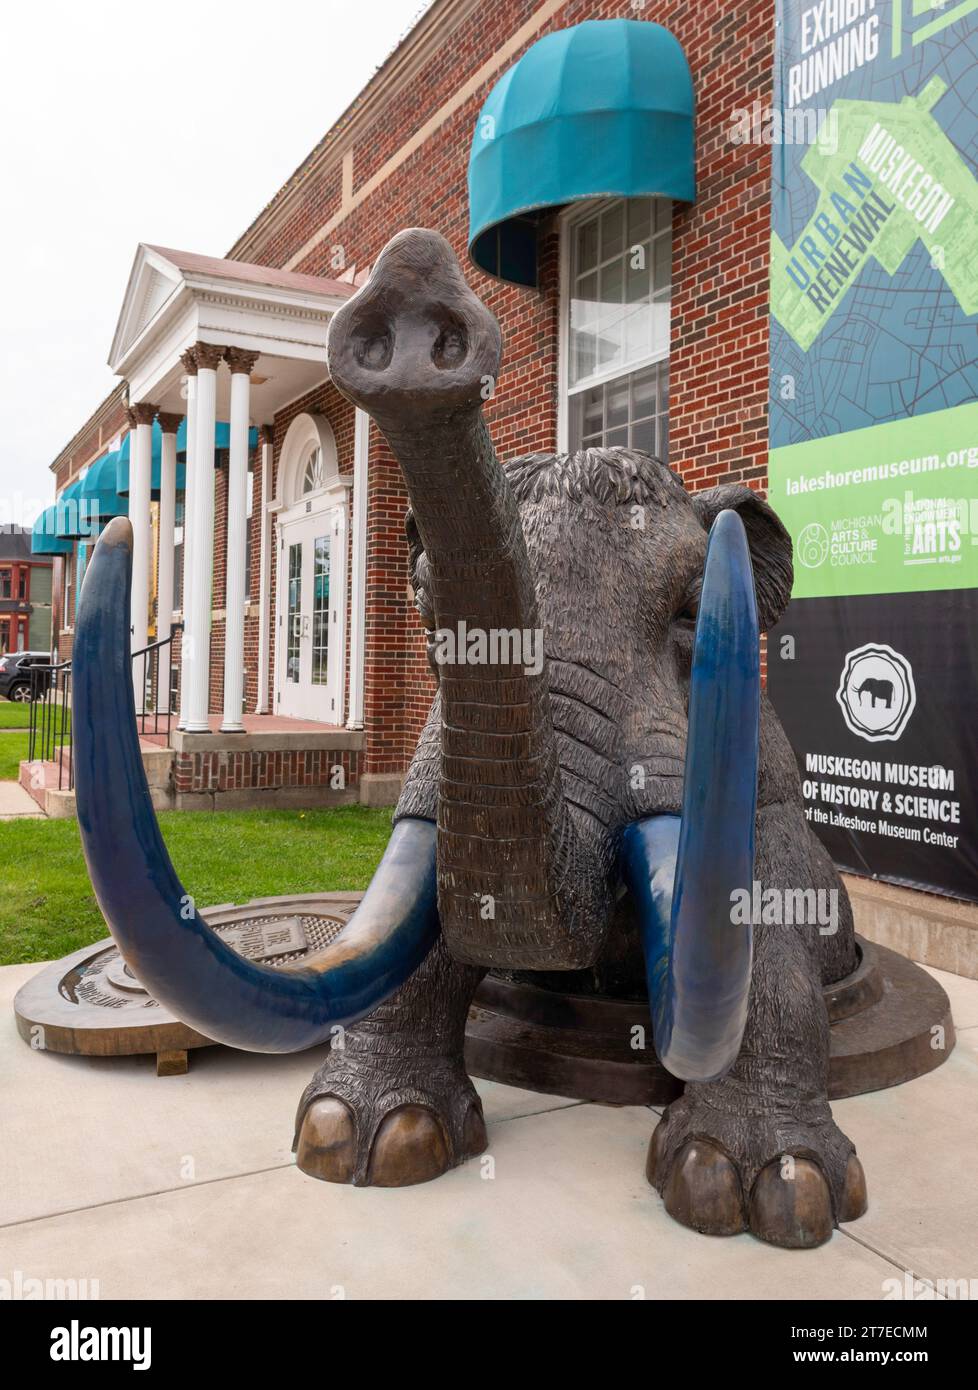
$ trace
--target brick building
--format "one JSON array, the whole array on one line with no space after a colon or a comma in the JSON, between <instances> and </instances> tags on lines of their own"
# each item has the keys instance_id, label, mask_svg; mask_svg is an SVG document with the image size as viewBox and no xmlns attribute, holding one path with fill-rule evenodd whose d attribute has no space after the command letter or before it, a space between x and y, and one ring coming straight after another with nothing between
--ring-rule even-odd
<instances>
[{"instance_id":1,"label":"brick building","mask_svg":"<svg viewBox=\"0 0 978 1390\"><path fill-rule=\"evenodd\" d=\"M75 596L86 557L85 500L99 500L99 517L128 511L135 530L133 649L177 629L168 655L181 728L172 735L177 804L236 804L270 791L293 803L352 798L393 802L433 693L408 581L404 485L384 438L328 382L324 346L330 316L365 278L387 239L406 226L433 226L451 241L473 286L499 319L505 338L504 368L485 412L501 457L604 441L659 451L693 488L737 479L763 489L766 477L768 364L767 309L770 149L729 140L733 110L771 99L775 1L671 0L437 0L223 260L141 244L136 256L109 361L123 380L52 463L59 500L34 542L58 553L59 656L70 657ZM514 218L519 268L507 267L505 237L490 227L470 254L469 162L480 118L501 101L501 79L546 37L594 19L666 28L695 96L695 196L668 198L658 186L620 197L590 188L562 203L543 195L524 218ZM662 74L639 72L640 85L653 92Z\"/></svg>"},{"instance_id":2,"label":"brick building","mask_svg":"<svg viewBox=\"0 0 978 1390\"><path fill-rule=\"evenodd\" d=\"M0 525L0 655L18 651L50 651L52 632L52 560L31 553L31 533L18 526Z\"/></svg>"}]
</instances>

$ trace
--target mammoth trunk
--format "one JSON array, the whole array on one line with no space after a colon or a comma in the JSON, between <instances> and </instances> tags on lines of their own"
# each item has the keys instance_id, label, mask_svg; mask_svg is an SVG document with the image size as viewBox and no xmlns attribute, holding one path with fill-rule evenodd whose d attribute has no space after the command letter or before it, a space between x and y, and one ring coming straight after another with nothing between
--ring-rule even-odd
<instances>
[{"instance_id":1,"label":"mammoth trunk","mask_svg":"<svg viewBox=\"0 0 978 1390\"><path fill-rule=\"evenodd\" d=\"M599 950L608 917L608 886L594 849L583 843L562 793L557 747L550 710L542 625L516 501L496 457L479 410L456 413L441 423L428 421L423 432L384 428L404 474L430 573L430 594L436 622L432 645L440 687L442 718L441 765L438 805L438 893L442 929L458 959L500 967L570 969L590 964Z\"/></svg>"}]
</instances>

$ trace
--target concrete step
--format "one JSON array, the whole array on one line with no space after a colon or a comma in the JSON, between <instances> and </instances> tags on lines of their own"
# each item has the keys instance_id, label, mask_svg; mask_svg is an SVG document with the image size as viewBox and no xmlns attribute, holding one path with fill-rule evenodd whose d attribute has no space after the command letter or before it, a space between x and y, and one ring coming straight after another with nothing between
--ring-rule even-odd
<instances>
[{"instance_id":1,"label":"concrete step","mask_svg":"<svg viewBox=\"0 0 978 1390\"><path fill-rule=\"evenodd\" d=\"M150 788L168 790L170 786L171 774L174 756L172 749L141 742L142 761Z\"/></svg>"},{"instance_id":2,"label":"concrete step","mask_svg":"<svg viewBox=\"0 0 978 1390\"><path fill-rule=\"evenodd\" d=\"M48 817L54 819L67 819L76 817L75 795L73 791L60 790L54 788L45 790L43 800L43 809Z\"/></svg>"},{"instance_id":3,"label":"concrete step","mask_svg":"<svg viewBox=\"0 0 978 1390\"><path fill-rule=\"evenodd\" d=\"M56 750L56 760L32 763L25 761L20 764L19 783L34 799L49 818L73 818L76 813L74 790L67 790L69 750L66 746ZM174 802L170 776L174 757L172 750L140 741L141 753L154 809L158 811L172 809Z\"/></svg>"}]
</instances>

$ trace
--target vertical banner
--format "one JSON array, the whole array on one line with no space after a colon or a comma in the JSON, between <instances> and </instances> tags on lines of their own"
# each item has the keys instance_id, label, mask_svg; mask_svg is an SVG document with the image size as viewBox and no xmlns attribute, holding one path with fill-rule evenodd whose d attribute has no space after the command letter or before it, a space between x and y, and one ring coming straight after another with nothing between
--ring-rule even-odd
<instances>
[{"instance_id":1,"label":"vertical banner","mask_svg":"<svg viewBox=\"0 0 978 1390\"><path fill-rule=\"evenodd\" d=\"M795 596L768 642L769 691L800 763L808 818L840 868L978 901L978 114L978 0L778 0L774 109L761 115L772 150L770 500L793 536Z\"/></svg>"}]
</instances>

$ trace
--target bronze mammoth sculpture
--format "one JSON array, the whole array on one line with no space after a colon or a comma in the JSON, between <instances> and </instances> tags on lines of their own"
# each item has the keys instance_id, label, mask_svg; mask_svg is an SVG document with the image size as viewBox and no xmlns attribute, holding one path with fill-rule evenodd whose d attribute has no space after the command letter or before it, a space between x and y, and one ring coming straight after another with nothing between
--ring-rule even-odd
<instances>
[{"instance_id":1,"label":"bronze mammoth sculpture","mask_svg":"<svg viewBox=\"0 0 978 1390\"><path fill-rule=\"evenodd\" d=\"M332 381L377 422L399 460L411 502L407 525L415 596L439 687L403 787L390 846L355 918L332 946L297 970L274 970L241 960L203 924L169 863L141 777L128 671L128 522L111 522L89 567L76 626L74 695L78 813L91 874L105 916L132 966L161 1001L205 1035L253 1050L290 1051L345 1031L301 1099L297 1119L297 1164L323 1180L392 1186L428 1180L486 1148L481 1105L461 1056L467 1008L485 971L614 973L647 980L660 1059L688 1084L653 1133L648 1173L675 1219L710 1234L750 1231L779 1246L815 1246L866 1209L865 1181L852 1144L833 1122L826 1094L829 1032L821 985L847 975L857 963L851 913L842 882L805 820L796 763L774 712L759 691L758 638L783 612L792 586L791 540L769 506L747 487L726 485L690 495L666 465L629 449L587 449L571 456L539 454L498 463L481 412L498 374L502 343L497 322L467 286L447 241L431 231L408 230L387 244L368 283L335 315L327 344ZM760 893L835 894L834 930L813 919L782 926L737 915L733 902Z\"/></svg>"}]
</instances>

